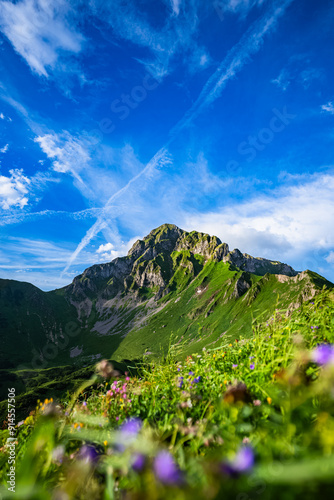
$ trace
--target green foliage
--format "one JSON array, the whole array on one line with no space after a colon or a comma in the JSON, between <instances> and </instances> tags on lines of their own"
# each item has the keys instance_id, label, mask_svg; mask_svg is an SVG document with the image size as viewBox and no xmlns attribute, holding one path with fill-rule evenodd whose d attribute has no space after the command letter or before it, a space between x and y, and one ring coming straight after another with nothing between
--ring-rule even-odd
<instances>
[{"instance_id":1,"label":"green foliage","mask_svg":"<svg viewBox=\"0 0 334 500\"><path fill-rule=\"evenodd\" d=\"M28 500L57 498L150 500L167 499L291 499L330 498L334 482L334 393L334 360L320 366L314 362L313 353L317 343L334 342L333 293L326 290L311 302L303 305L290 316L273 305L272 317L266 323L253 319L253 336L226 333L213 345L185 358L184 349L190 349L187 340L180 342L175 335L161 360L146 356L135 375L127 375L109 380L88 378L74 396L55 403L49 399L37 404L36 410L18 427L16 440L17 466L16 498ZM5 430L0 433L2 498L7 499L14 494L6 490L7 456L6 440L9 432ZM170 485L158 471L157 458L163 449L169 452L175 471L170 476ZM144 426L128 432L122 424L137 418ZM254 463L242 461L239 454L246 451L254 458ZM143 457L142 469L138 470L133 460ZM201 287L212 282L203 274ZM99 372L107 374L108 367L99 365ZM230 271L222 265L222 273Z\"/></svg>"}]
</instances>

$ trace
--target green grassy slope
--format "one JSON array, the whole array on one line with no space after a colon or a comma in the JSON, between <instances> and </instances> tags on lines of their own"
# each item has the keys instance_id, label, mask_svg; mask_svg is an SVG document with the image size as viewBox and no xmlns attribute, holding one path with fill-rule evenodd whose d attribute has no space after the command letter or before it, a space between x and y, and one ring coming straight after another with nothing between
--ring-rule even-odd
<instances>
[{"instance_id":1,"label":"green grassy slope","mask_svg":"<svg viewBox=\"0 0 334 500\"><path fill-rule=\"evenodd\" d=\"M278 276L268 274L262 277L243 272L226 263L221 262L217 263L211 261L206 264L198 275L192 281L187 272L187 267L183 271L179 268L173 277L174 290L158 302L165 307L150 317L140 329L131 331L113 354L114 359L136 358L148 351L158 356L168 348L171 335L173 343L182 342L184 354L197 352L206 346L215 344L226 332L234 338L251 336L253 322L268 320L277 307L287 310L293 304L301 304L306 293L312 297L312 290L319 292L323 286L330 288L334 285L315 273L306 272L302 280L288 279L280 283ZM234 296L237 281L241 278L247 280L251 286L241 297Z\"/></svg>"}]
</instances>

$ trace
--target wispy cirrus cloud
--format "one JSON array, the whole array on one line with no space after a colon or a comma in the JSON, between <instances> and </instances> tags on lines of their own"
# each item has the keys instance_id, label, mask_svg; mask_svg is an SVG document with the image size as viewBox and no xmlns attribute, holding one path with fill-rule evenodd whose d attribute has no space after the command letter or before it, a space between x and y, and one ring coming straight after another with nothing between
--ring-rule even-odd
<instances>
[{"instance_id":1,"label":"wispy cirrus cloud","mask_svg":"<svg viewBox=\"0 0 334 500\"><path fill-rule=\"evenodd\" d=\"M69 54L78 54L82 49L85 39L76 29L75 25L69 21L71 10L70 4L64 0L22 0L16 3L6 0L1 0L0 5L0 29L8 39L17 53L23 58L33 72L40 76L48 77L57 67L60 61L64 64L64 57ZM70 71L70 65L66 68Z\"/></svg>"},{"instance_id":2,"label":"wispy cirrus cloud","mask_svg":"<svg viewBox=\"0 0 334 500\"><path fill-rule=\"evenodd\" d=\"M52 162L53 168L56 172L65 173L71 173L79 182L83 182L80 176L80 171L84 170L87 164L91 159L88 151L83 142L66 131L59 134L52 132L37 136L34 141L39 144L42 150Z\"/></svg>"},{"instance_id":3,"label":"wispy cirrus cloud","mask_svg":"<svg viewBox=\"0 0 334 500\"><path fill-rule=\"evenodd\" d=\"M4 147L0 148L0 153L5 154L8 150L9 146L8 142Z\"/></svg>"},{"instance_id":4,"label":"wispy cirrus cloud","mask_svg":"<svg viewBox=\"0 0 334 500\"><path fill-rule=\"evenodd\" d=\"M324 112L331 113L329 114L334 114L334 103L333 101L329 101L329 102L323 105L321 105L321 110Z\"/></svg>"},{"instance_id":5,"label":"wispy cirrus cloud","mask_svg":"<svg viewBox=\"0 0 334 500\"><path fill-rule=\"evenodd\" d=\"M10 226L16 224L28 223L46 220L55 220L67 222L71 220L78 221L86 220L95 219L100 215L102 209L96 208L88 208L80 211L72 212L57 210L45 210L37 212L24 212L16 213L9 215L2 215L0 222L0 226Z\"/></svg>"},{"instance_id":6,"label":"wispy cirrus cloud","mask_svg":"<svg viewBox=\"0 0 334 500\"><path fill-rule=\"evenodd\" d=\"M295 54L289 58L287 65L282 69L277 77L271 80L271 82L283 91L286 91L290 85L294 83L300 85L306 90L307 90L314 81L323 79L323 71L319 68L312 66L311 58L311 54Z\"/></svg>"},{"instance_id":7,"label":"wispy cirrus cloud","mask_svg":"<svg viewBox=\"0 0 334 500\"><path fill-rule=\"evenodd\" d=\"M263 5L266 1L267 0L224 0L220 1L218 0L218 2L222 11L228 12L240 13L244 14L246 13L254 7Z\"/></svg>"},{"instance_id":8,"label":"wispy cirrus cloud","mask_svg":"<svg viewBox=\"0 0 334 500\"><path fill-rule=\"evenodd\" d=\"M190 65L192 72L194 68L193 53L205 53L205 49L199 46L196 34L200 18L198 12L201 5L197 0L191 0L187 3L186 8L182 8L182 0L165 0L166 10L163 26L157 26L151 22L144 4L131 0L124 2L120 0L115 0L111 3L100 0L90 0L91 11L95 17L99 18L102 23L107 23L112 29L116 39L126 40L139 47L147 49L147 55L136 60L141 63L157 78L163 78L172 71L172 64L175 56L181 55L185 63ZM198 61L198 69L201 69L200 61Z\"/></svg>"}]
</instances>

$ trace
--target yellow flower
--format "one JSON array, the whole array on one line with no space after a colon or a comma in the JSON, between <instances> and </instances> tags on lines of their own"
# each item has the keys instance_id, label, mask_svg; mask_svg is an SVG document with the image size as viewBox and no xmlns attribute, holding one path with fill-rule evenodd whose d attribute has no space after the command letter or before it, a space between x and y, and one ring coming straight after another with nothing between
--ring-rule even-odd
<instances>
[{"instance_id":1,"label":"yellow flower","mask_svg":"<svg viewBox=\"0 0 334 500\"><path fill-rule=\"evenodd\" d=\"M75 423L74 426L75 430L78 426L78 423Z\"/></svg>"},{"instance_id":2,"label":"yellow flower","mask_svg":"<svg viewBox=\"0 0 334 500\"><path fill-rule=\"evenodd\" d=\"M239 353L241 353L242 352L240 348Z\"/></svg>"},{"instance_id":3,"label":"yellow flower","mask_svg":"<svg viewBox=\"0 0 334 500\"><path fill-rule=\"evenodd\" d=\"M106 446L108 445L108 441L106 439L103 444Z\"/></svg>"},{"instance_id":4,"label":"yellow flower","mask_svg":"<svg viewBox=\"0 0 334 500\"><path fill-rule=\"evenodd\" d=\"M81 428L83 427L83 423L81 423L79 424Z\"/></svg>"},{"instance_id":5,"label":"yellow flower","mask_svg":"<svg viewBox=\"0 0 334 500\"><path fill-rule=\"evenodd\" d=\"M123 400L124 399L120 398L120 402L123 402Z\"/></svg>"},{"instance_id":6,"label":"yellow flower","mask_svg":"<svg viewBox=\"0 0 334 500\"><path fill-rule=\"evenodd\" d=\"M226 380L224 380L224 384L226 385L228 381Z\"/></svg>"},{"instance_id":7,"label":"yellow flower","mask_svg":"<svg viewBox=\"0 0 334 500\"><path fill-rule=\"evenodd\" d=\"M267 397L267 402L271 405L272 402L272 398L271 397Z\"/></svg>"},{"instance_id":8,"label":"yellow flower","mask_svg":"<svg viewBox=\"0 0 334 500\"><path fill-rule=\"evenodd\" d=\"M53 402L53 398L51 398L50 400L51 404Z\"/></svg>"}]
</instances>

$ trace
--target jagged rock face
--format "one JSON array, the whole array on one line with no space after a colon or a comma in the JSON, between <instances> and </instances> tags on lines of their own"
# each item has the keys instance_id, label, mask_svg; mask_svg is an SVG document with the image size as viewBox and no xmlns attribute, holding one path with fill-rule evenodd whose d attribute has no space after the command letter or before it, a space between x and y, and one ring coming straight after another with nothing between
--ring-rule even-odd
<instances>
[{"instance_id":1,"label":"jagged rock face","mask_svg":"<svg viewBox=\"0 0 334 500\"><path fill-rule=\"evenodd\" d=\"M238 280L236 281L234 290L232 293L231 298L239 298L246 293L251 286L252 284L250 277L247 273L242 273L242 274Z\"/></svg>"},{"instance_id":2,"label":"jagged rock face","mask_svg":"<svg viewBox=\"0 0 334 500\"><path fill-rule=\"evenodd\" d=\"M175 271L176 264L172 257L175 252L187 252L191 255L199 255L203 257L205 263L209 258L216 262L228 262L243 271L263 276L267 273L289 276L295 276L299 274L289 266L276 261L274 262L260 258L254 258L247 254L243 254L237 249L230 251L228 245L216 237L194 231L189 233L171 224L165 224L152 231L142 240L136 241L126 257L114 259L111 263L95 265L85 270L82 275L78 276L68 288L68 294L71 298L71 304L84 300L92 294L102 294L106 300L120 293L130 289L135 290L143 287L154 288L157 300L162 296ZM196 272L193 262L188 259L187 263L181 263L180 265L187 268L194 277ZM240 296L247 285L240 282L235 292L236 296Z\"/></svg>"},{"instance_id":3,"label":"jagged rock face","mask_svg":"<svg viewBox=\"0 0 334 500\"><path fill-rule=\"evenodd\" d=\"M277 261L271 261L267 259L261 258L255 258L247 254L242 254L237 248L224 256L222 260L225 262L229 262L240 269L250 273L263 276L267 273L274 274L278 274L288 276L294 276L298 275L298 272L294 270L291 266Z\"/></svg>"}]
</instances>

